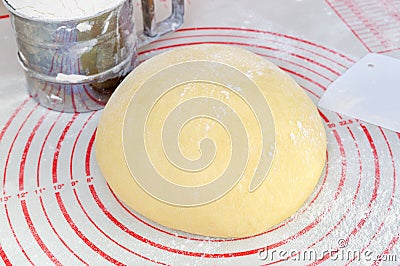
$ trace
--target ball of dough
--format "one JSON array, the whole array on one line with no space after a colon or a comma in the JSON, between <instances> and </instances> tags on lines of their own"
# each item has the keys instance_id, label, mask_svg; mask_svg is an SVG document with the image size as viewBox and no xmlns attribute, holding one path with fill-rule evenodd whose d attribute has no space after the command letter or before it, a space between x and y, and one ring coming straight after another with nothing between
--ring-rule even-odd
<instances>
[{"instance_id":1,"label":"ball of dough","mask_svg":"<svg viewBox=\"0 0 400 266\"><path fill-rule=\"evenodd\" d=\"M204 44L179 48L151 58L133 70L115 91L104 110L98 126L95 147L97 162L105 178L118 197L134 210L153 221L167 227L199 235L227 238L248 236L261 233L283 221L297 211L311 194L322 173L326 157L326 133L317 109L311 100L290 76L269 61L246 50L232 46Z\"/></svg>"}]
</instances>

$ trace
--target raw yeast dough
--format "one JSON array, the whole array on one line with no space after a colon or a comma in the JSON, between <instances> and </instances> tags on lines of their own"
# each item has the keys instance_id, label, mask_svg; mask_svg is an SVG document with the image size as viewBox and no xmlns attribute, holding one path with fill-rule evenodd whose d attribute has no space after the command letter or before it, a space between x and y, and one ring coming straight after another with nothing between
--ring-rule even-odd
<instances>
[{"instance_id":1,"label":"raw yeast dough","mask_svg":"<svg viewBox=\"0 0 400 266\"><path fill-rule=\"evenodd\" d=\"M97 130L96 143L96 157L101 171L115 193L134 210L153 221L167 227L195 234L216 237L242 237L261 233L283 221L297 211L311 194L323 171L326 155L326 136L320 116L314 104L293 79L272 63L244 49L229 46L204 44L176 49L152 58L139 66L126 78L113 95L104 110Z\"/></svg>"}]
</instances>

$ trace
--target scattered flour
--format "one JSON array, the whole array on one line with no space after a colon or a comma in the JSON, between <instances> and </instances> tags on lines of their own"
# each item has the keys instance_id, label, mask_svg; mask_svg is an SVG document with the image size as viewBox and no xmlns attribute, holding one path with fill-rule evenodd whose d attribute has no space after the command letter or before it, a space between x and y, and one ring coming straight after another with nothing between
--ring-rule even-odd
<instances>
[{"instance_id":1,"label":"scattered flour","mask_svg":"<svg viewBox=\"0 0 400 266\"><path fill-rule=\"evenodd\" d=\"M61 82L73 82L71 83L81 82L87 79L87 76L81 75L71 74L67 75L69 74L58 73L56 77L57 80Z\"/></svg>"},{"instance_id":2,"label":"scattered flour","mask_svg":"<svg viewBox=\"0 0 400 266\"><path fill-rule=\"evenodd\" d=\"M13 12L26 17L45 20L65 20L81 18L93 16L103 11L111 9L119 5L124 0L57 0L53 1L43 0L7 0L9 7ZM82 25L82 30L85 31L89 25Z\"/></svg>"},{"instance_id":3,"label":"scattered flour","mask_svg":"<svg viewBox=\"0 0 400 266\"><path fill-rule=\"evenodd\" d=\"M92 29L92 24L90 24L90 23L86 21L87 22L83 22L77 25L76 27L80 32L84 32L88 31Z\"/></svg>"}]
</instances>

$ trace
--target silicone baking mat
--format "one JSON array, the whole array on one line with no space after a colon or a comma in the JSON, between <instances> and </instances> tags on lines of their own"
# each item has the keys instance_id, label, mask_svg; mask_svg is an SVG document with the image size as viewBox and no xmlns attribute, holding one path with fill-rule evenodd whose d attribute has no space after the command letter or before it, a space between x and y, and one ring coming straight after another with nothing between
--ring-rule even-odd
<instances>
[{"instance_id":1,"label":"silicone baking mat","mask_svg":"<svg viewBox=\"0 0 400 266\"><path fill-rule=\"evenodd\" d=\"M0 78L0 189L0 264L11 265L156 265L269 265L278 263L284 265L400 265L400 192L398 180L400 165L400 134L325 110L320 110L328 138L327 160L326 167L318 185L309 199L297 213L282 223L262 234L245 238L224 240L191 235L165 228L148 220L126 207L108 187L96 164L93 148L97 123L102 111L80 114L59 113L44 109L27 96L22 72L16 61L16 49L9 18L3 17L0 21ZM378 21L378 17L398 23L398 16L383 4L377 5L375 1L297 1L291 0L269 1L206 1L192 0L187 2L185 26L180 30L140 50L140 60L145 60L159 53L176 47L204 43L217 43L233 45L248 49L274 62L293 77L316 103L329 85L369 50L380 52L398 48L398 36L363 20ZM378 38L368 41L362 32L372 28L384 35L386 42ZM381 8L380 14L365 8L349 8L361 4ZM168 9L167 1L160 1L157 6ZM397 1L379 1L398 5Z\"/></svg>"}]
</instances>

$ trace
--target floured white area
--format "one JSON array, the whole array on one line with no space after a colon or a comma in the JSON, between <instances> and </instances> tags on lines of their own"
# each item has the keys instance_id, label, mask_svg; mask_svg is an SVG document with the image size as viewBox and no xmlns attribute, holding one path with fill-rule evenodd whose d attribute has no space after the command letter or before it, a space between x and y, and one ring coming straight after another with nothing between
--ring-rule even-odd
<instances>
[{"instance_id":1,"label":"floured white area","mask_svg":"<svg viewBox=\"0 0 400 266\"><path fill-rule=\"evenodd\" d=\"M124 1L120 0L58 0L54 1L48 0L4 0L5 5L13 12L14 12L25 17L43 20L66 20L89 17L117 6Z\"/></svg>"}]
</instances>

